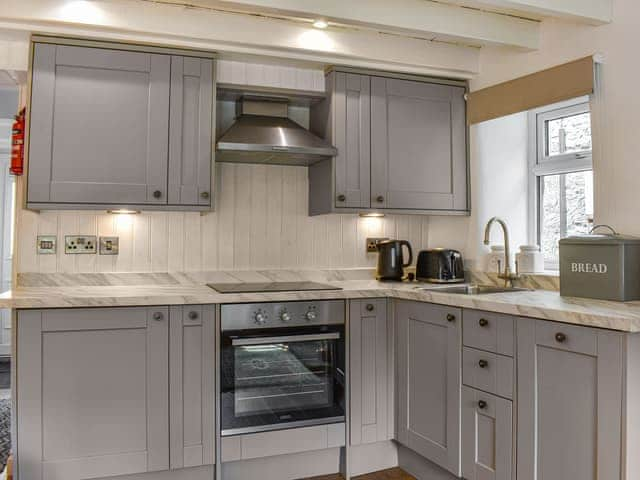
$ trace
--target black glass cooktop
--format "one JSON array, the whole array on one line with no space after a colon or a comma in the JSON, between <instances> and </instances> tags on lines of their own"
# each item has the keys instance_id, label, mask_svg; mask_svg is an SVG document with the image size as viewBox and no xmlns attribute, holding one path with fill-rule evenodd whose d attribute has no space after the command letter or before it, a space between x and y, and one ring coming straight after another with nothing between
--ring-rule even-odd
<instances>
[{"instance_id":1,"label":"black glass cooktop","mask_svg":"<svg viewBox=\"0 0 640 480\"><path fill-rule=\"evenodd\" d=\"M315 291L342 290L342 288L320 283L307 281L302 281L298 282L268 282L246 283L211 283L206 285L222 294L233 293L249 293L272 292L303 291Z\"/></svg>"}]
</instances>

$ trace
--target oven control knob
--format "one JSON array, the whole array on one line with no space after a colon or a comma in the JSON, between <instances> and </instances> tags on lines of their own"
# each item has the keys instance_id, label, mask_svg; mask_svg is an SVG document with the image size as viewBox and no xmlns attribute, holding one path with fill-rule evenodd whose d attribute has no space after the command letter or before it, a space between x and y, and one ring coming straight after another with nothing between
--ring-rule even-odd
<instances>
[{"instance_id":1,"label":"oven control knob","mask_svg":"<svg viewBox=\"0 0 640 480\"><path fill-rule=\"evenodd\" d=\"M317 317L317 315L315 311L310 309L311 310L308 310L306 314L306 318L308 321L312 321L316 319Z\"/></svg>"},{"instance_id":2,"label":"oven control knob","mask_svg":"<svg viewBox=\"0 0 640 480\"><path fill-rule=\"evenodd\" d=\"M289 322L291 319L291 315L286 311L282 311L280 315L280 318L282 322Z\"/></svg>"},{"instance_id":3,"label":"oven control knob","mask_svg":"<svg viewBox=\"0 0 640 480\"><path fill-rule=\"evenodd\" d=\"M254 322L259 325L264 325L267 321L267 316L264 312L259 311L255 313L254 318Z\"/></svg>"}]
</instances>

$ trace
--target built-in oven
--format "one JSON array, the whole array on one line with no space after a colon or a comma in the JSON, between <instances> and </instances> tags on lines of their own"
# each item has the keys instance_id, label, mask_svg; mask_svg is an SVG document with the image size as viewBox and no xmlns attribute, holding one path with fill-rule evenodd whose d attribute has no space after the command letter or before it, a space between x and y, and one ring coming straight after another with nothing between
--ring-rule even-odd
<instances>
[{"instance_id":1,"label":"built-in oven","mask_svg":"<svg viewBox=\"0 0 640 480\"><path fill-rule=\"evenodd\" d=\"M304 426L343 422L345 418L345 302L340 300L222 305L221 310L221 435L226 436Z\"/></svg>"}]
</instances>

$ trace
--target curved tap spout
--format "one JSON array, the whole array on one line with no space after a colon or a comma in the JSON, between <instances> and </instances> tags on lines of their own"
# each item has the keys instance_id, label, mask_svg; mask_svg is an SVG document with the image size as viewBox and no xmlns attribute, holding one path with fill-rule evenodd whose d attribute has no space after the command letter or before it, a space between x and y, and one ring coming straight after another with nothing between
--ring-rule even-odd
<instances>
[{"instance_id":1,"label":"curved tap spout","mask_svg":"<svg viewBox=\"0 0 640 480\"><path fill-rule=\"evenodd\" d=\"M491 229L494 223L498 223L502 227L504 242L505 252L504 273L499 273L498 277L505 280L505 283L509 283L513 286L514 281L520 276L516 273L512 273L510 266L510 248L508 228L505 221L498 217L492 217L486 224L484 236L484 244L487 245L490 243L490 237Z\"/></svg>"}]
</instances>

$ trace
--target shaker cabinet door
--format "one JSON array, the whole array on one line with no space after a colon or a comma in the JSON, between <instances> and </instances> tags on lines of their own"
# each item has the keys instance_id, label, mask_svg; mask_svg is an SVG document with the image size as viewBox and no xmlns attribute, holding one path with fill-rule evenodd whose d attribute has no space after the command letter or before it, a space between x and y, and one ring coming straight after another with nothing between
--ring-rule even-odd
<instances>
[{"instance_id":1,"label":"shaker cabinet door","mask_svg":"<svg viewBox=\"0 0 640 480\"><path fill-rule=\"evenodd\" d=\"M167 204L167 177L170 71L170 56L159 54L37 43L34 50L29 139L28 203L124 205Z\"/></svg>"},{"instance_id":2,"label":"shaker cabinet door","mask_svg":"<svg viewBox=\"0 0 640 480\"><path fill-rule=\"evenodd\" d=\"M335 110L334 123L334 141L339 153L335 158L335 184L336 194L335 203L336 207L365 208L370 207L370 154L371 150L370 141L370 123L371 119L370 104L370 77L366 75L352 74L337 72L335 76L334 106Z\"/></svg>"},{"instance_id":3,"label":"shaker cabinet door","mask_svg":"<svg viewBox=\"0 0 640 480\"><path fill-rule=\"evenodd\" d=\"M211 175L212 167L213 78L213 61L208 59L175 56L171 58L171 88L169 150L169 169L168 200L170 205L212 205L213 200L212 179Z\"/></svg>"},{"instance_id":4,"label":"shaker cabinet door","mask_svg":"<svg viewBox=\"0 0 640 480\"><path fill-rule=\"evenodd\" d=\"M60 310L31 310L18 312L17 331L17 458L18 478L33 480L81 480L163 470L169 469L168 307L111 308Z\"/></svg>"},{"instance_id":5,"label":"shaker cabinet door","mask_svg":"<svg viewBox=\"0 0 640 480\"><path fill-rule=\"evenodd\" d=\"M529 319L519 319L517 328L518 360L518 423L517 462L518 480L578 479L583 480L617 480L622 478L620 469L622 425L623 359L623 334L619 333Z\"/></svg>"},{"instance_id":6,"label":"shaker cabinet door","mask_svg":"<svg viewBox=\"0 0 640 480\"><path fill-rule=\"evenodd\" d=\"M513 433L512 402L508 400L467 387L462 387L462 476L467 480L513 480Z\"/></svg>"},{"instance_id":7,"label":"shaker cabinet door","mask_svg":"<svg viewBox=\"0 0 640 480\"><path fill-rule=\"evenodd\" d=\"M390 424L390 379L389 370L391 364L389 338L387 324L386 299L370 299L368 300L351 300L349 320L350 346L350 445L356 445L392 439Z\"/></svg>"},{"instance_id":8,"label":"shaker cabinet door","mask_svg":"<svg viewBox=\"0 0 640 480\"><path fill-rule=\"evenodd\" d=\"M215 463L214 443L215 435L215 397L214 392L216 365L215 356L215 307L211 305L179 306L170 307L170 421L171 443L171 469L176 469L211 464Z\"/></svg>"},{"instance_id":9,"label":"shaker cabinet door","mask_svg":"<svg viewBox=\"0 0 640 480\"><path fill-rule=\"evenodd\" d=\"M396 348L396 440L455 475L460 476L461 354L461 310L457 308L409 301L395 301Z\"/></svg>"},{"instance_id":10,"label":"shaker cabinet door","mask_svg":"<svg viewBox=\"0 0 640 480\"><path fill-rule=\"evenodd\" d=\"M371 77L371 208L396 209L458 210L463 211L468 210L467 193L467 159L466 148L465 89L461 87L379 77Z\"/></svg>"}]
</instances>

